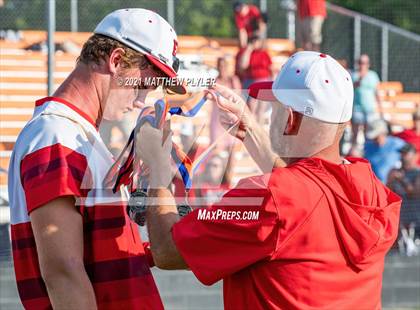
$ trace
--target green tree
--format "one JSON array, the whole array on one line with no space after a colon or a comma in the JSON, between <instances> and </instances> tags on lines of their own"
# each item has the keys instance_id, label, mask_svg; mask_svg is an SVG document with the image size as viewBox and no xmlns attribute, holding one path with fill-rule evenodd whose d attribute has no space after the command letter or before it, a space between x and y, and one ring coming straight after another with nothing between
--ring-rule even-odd
<instances>
[{"instance_id":1,"label":"green tree","mask_svg":"<svg viewBox=\"0 0 420 310\"><path fill-rule=\"evenodd\" d=\"M181 34L210 36L217 37L231 37L235 35L235 26L233 20L233 1L219 0L177 0L175 5L176 9L175 23L177 32Z\"/></svg>"},{"instance_id":2,"label":"green tree","mask_svg":"<svg viewBox=\"0 0 420 310\"><path fill-rule=\"evenodd\" d=\"M331 0L330 2L373 17L390 23L410 31L420 34L420 0Z\"/></svg>"},{"instance_id":3,"label":"green tree","mask_svg":"<svg viewBox=\"0 0 420 310\"><path fill-rule=\"evenodd\" d=\"M175 28L179 34L202 35L218 37L230 37L235 36L236 31L233 19L233 12L232 5L235 0L174 0L175 6ZM420 33L420 0L329 0L333 3L385 21L416 33ZM78 0L79 31L92 31L98 22L108 13L118 8L133 7L141 7L153 10L165 17L167 16L167 0ZM0 29L46 29L46 6L47 0L4 0L4 6L0 8ZM267 0L270 33L276 36L282 35L281 29L285 18L284 11L280 11L280 0ZM56 24L57 30L70 31L70 0L56 0ZM247 2L259 4L257 0Z\"/></svg>"}]
</instances>

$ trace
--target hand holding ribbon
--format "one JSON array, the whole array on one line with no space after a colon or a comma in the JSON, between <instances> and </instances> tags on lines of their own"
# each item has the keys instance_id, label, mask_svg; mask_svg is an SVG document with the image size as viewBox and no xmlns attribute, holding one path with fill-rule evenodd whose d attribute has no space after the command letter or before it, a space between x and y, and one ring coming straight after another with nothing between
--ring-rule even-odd
<instances>
[{"instance_id":1,"label":"hand holding ribbon","mask_svg":"<svg viewBox=\"0 0 420 310\"><path fill-rule=\"evenodd\" d=\"M208 91L208 93L219 109L220 121L222 125L226 130L236 123L237 127L230 131L232 135L243 141L246 135L247 130L256 126L256 121L252 115L252 114L242 97L229 88L219 84L215 84L213 88Z\"/></svg>"},{"instance_id":2,"label":"hand holding ribbon","mask_svg":"<svg viewBox=\"0 0 420 310\"><path fill-rule=\"evenodd\" d=\"M168 187L172 181L173 175L171 168L171 152L173 147L172 138L172 132L167 129L169 128L163 129L155 128L149 123L145 123L140 129L136 136L137 141L141 141L140 143L136 143L136 156L138 156L149 169L149 184L150 188Z\"/></svg>"},{"instance_id":3,"label":"hand holding ribbon","mask_svg":"<svg viewBox=\"0 0 420 310\"><path fill-rule=\"evenodd\" d=\"M105 177L104 184L107 188L111 187L115 193L123 185L128 186L131 193L140 185L142 189L146 190L149 185L148 175L150 168L142 162L141 156L135 156L136 150L141 143L145 148L151 143L155 143L157 138L162 143L162 137L165 143L161 145L169 145L165 132L170 132L169 125L168 115L178 115L186 117L191 117L195 116L207 100L205 95L198 103L187 102L181 107L174 107L170 108L168 103L164 100L158 100L153 107L144 107L140 114L135 129L133 130L125 147L118 158ZM188 190L192 184L191 180L193 172L208 152L199 156L200 160L193 165L192 161L182 150L177 144L173 143L170 153L182 177L184 184ZM152 128L147 129L144 139L138 134L144 126ZM154 147L155 157L148 157L151 161L158 156L158 150ZM157 131L163 129L167 125L159 139ZM167 160L171 160L168 155ZM143 152L147 152L143 148ZM155 131L151 130L153 127Z\"/></svg>"},{"instance_id":4,"label":"hand holding ribbon","mask_svg":"<svg viewBox=\"0 0 420 310\"><path fill-rule=\"evenodd\" d=\"M237 94L232 90L219 84L215 84L212 90L209 91L220 110L220 118L222 125L226 128L235 124L235 128L229 132L242 141L253 159L257 164L264 174L272 171L273 167L278 167L286 165L284 161L272 151L270 139L268 133L258 124L242 97Z\"/></svg>"}]
</instances>

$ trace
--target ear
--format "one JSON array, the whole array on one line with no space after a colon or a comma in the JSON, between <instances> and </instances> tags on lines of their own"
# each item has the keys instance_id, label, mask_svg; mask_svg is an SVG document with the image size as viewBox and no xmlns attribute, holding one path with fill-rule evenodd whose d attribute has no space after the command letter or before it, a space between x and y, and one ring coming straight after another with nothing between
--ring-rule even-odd
<instances>
[{"instance_id":1,"label":"ear","mask_svg":"<svg viewBox=\"0 0 420 310\"><path fill-rule=\"evenodd\" d=\"M299 130L300 125L302 121L303 115L299 113L294 111L289 107L287 109L289 115L288 118L286 128L285 127L284 135L297 135Z\"/></svg>"},{"instance_id":2,"label":"ear","mask_svg":"<svg viewBox=\"0 0 420 310\"><path fill-rule=\"evenodd\" d=\"M123 56L125 52L124 49L120 48L115 48L111 53L109 57L108 64L108 68L111 73L112 74L116 74L116 73L121 66L122 54Z\"/></svg>"}]
</instances>

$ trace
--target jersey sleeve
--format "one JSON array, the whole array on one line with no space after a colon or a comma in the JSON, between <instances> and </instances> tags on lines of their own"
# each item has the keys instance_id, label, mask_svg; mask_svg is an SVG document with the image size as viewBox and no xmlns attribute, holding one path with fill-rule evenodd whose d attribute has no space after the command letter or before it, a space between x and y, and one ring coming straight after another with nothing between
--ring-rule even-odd
<instances>
[{"instance_id":1,"label":"jersey sleeve","mask_svg":"<svg viewBox=\"0 0 420 310\"><path fill-rule=\"evenodd\" d=\"M189 267L195 275L203 284L210 285L259 261L269 259L275 251L278 237L278 218L277 209L274 203L271 192L267 189L247 188L250 183L246 181L238 184L238 187L228 192L219 203L208 208L198 209L191 213L173 226L172 235L177 248ZM244 214L259 214L251 220Z\"/></svg>"},{"instance_id":2,"label":"jersey sleeve","mask_svg":"<svg viewBox=\"0 0 420 310\"><path fill-rule=\"evenodd\" d=\"M55 121L53 116L45 119L41 120L26 132L25 135L30 135L30 140L28 144L26 154L22 159L20 163L20 173L21 183L24 191L27 209L28 214L37 208L61 196L66 196L85 197L87 193L88 166L86 157L83 153L82 143L83 139L78 131L77 125L73 124L68 120L64 119L59 122Z\"/></svg>"}]
</instances>

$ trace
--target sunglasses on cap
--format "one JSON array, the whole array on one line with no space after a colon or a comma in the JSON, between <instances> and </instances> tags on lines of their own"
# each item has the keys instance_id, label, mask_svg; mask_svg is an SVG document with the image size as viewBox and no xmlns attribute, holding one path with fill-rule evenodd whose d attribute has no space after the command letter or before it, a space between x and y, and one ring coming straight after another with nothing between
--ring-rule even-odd
<instances>
[{"instance_id":1,"label":"sunglasses on cap","mask_svg":"<svg viewBox=\"0 0 420 310\"><path fill-rule=\"evenodd\" d=\"M151 55L153 55L151 49L142 45L137 42L134 41L129 38L126 38L126 40L133 44L137 46L141 49L145 51L147 53ZM177 73L179 69L180 64L180 60L175 56L173 56L172 66L171 66L174 71L175 72ZM162 57L159 57L162 61L166 63L167 62L163 60Z\"/></svg>"}]
</instances>

